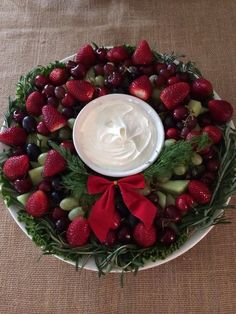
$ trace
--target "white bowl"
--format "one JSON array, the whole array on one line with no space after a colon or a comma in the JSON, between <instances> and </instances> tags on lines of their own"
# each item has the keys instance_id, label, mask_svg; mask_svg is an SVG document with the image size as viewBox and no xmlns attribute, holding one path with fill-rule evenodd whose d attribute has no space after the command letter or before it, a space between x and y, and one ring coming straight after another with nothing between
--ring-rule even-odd
<instances>
[{"instance_id":1,"label":"white bowl","mask_svg":"<svg viewBox=\"0 0 236 314\"><path fill-rule=\"evenodd\" d=\"M81 110L76 119L74 124L73 131L73 139L74 145L78 154L85 164L92 169L98 173L108 176L115 177L124 177L132 175L139 173L143 171L151 165L157 158L162 148L164 141L164 130L162 122L159 116L151 106L144 101L136 97L130 95L124 94L110 94L95 99L91 101ZM81 136L80 135L79 130L83 125L86 121L86 119L94 108L101 106L106 101L110 107L115 101L120 101L125 103L132 104L141 109L143 113L153 126L153 132L156 138L156 139L151 148L151 153L144 162L140 163L138 166L127 169L109 169L109 167L103 167L94 163L94 161L88 158L88 156L84 152L80 140Z\"/></svg>"},{"instance_id":2,"label":"white bowl","mask_svg":"<svg viewBox=\"0 0 236 314\"><path fill-rule=\"evenodd\" d=\"M179 249L175 251L166 258L163 260L158 260L154 262L150 261L147 262L144 266L139 269L143 270L159 266L172 260L176 258L185 253L193 247L200 241L210 232L213 227L213 226L207 228L199 230L192 234L192 235ZM20 222L19 221L17 217L17 211L18 211L17 207L13 206L9 207L8 208L8 209L11 215L17 224L26 235L31 239L33 238L27 233L24 223ZM82 267L88 270L94 271L98 271L95 263L93 258L90 258L87 263ZM63 261L74 266L75 266L75 262L68 260L66 260L60 256L54 255L54 256ZM65 62L73 59L75 55L66 58L62 60L61 61ZM6 146L1 143L0 144L0 151L1 153L5 147L6 149ZM111 271L117 273L121 272L120 268L116 268ZM220 98L218 94L214 92L214 98L216 99L220 99ZM234 127L234 125L232 121L230 126ZM229 199L227 203L231 200Z\"/></svg>"}]
</instances>

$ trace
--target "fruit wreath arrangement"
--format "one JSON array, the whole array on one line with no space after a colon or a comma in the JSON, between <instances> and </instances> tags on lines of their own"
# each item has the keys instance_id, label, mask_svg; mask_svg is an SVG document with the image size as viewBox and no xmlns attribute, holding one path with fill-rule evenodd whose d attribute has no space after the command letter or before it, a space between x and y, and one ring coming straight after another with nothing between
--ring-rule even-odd
<instances>
[{"instance_id":1,"label":"fruit wreath arrangement","mask_svg":"<svg viewBox=\"0 0 236 314\"><path fill-rule=\"evenodd\" d=\"M7 206L16 206L18 210L18 220L24 223L28 233L45 254L54 254L74 262L78 266L85 265L89 258L93 258L101 275L117 267L123 271L136 271L147 262L165 258L180 247L195 231L215 224L228 222L224 215L227 208L234 207L227 204L227 199L236 192L236 131L229 125L233 112L232 104L224 100L217 99L211 83L203 77L193 62L177 61L178 57L173 54L162 54L152 50L146 41L142 39L137 46L125 45L107 48L87 44L80 48L74 57L66 62L54 62L45 67L39 66L20 78L16 90L16 99L9 98L9 108L5 116L5 121L0 133L0 141L6 145L1 154L1 192ZM165 141L158 158L141 173L121 178L112 178L96 173L83 162L76 152L72 138L72 132L75 119L80 112L91 100L106 95L115 93L132 95L145 101L157 112L162 121L165 132Z\"/></svg>"}]
</instances>

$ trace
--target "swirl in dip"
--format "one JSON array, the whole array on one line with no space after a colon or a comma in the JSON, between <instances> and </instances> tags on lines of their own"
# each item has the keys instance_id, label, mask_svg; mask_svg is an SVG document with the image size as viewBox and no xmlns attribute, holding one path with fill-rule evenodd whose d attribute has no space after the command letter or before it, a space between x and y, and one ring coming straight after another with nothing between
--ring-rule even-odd
<instances>
[{"instance_id":1,"label":"swirl in dip","mask_svg":"<svg viewBox=\"0 0 236 314\"><path fill-rule=\"evenodd\" d=\"M151 107L140 99L132 96L120 94L108 95L98 98L87 104L77 117L74 127L73 134L74 143L78 153L82 160L91 168L99 173L114 176L121 176L140 172L139 168L145 166L145 168L153 162L153 155L156 150L160 150L164 139L164 134L162 125L162 133L157 127L157 120L161 124L159 117ZM157 147L161 140L161 146Z\"/></svg>"}]
</instances>

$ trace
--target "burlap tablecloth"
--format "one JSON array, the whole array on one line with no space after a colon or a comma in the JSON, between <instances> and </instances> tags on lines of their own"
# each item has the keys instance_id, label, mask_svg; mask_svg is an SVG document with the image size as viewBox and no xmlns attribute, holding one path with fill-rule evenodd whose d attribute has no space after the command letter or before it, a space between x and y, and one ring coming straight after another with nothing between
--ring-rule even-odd
<instances>
[{"instance_id":1,"label":"burlap tablecloth","mask_svg":"<svg viewBox=\"0 0 236 314\"><path fill-rule=\"evenodd\" d=\"M236 48L236 1L230 0L149 1L62 1L50 0L46 1L2 0L0 6L0 37L1 47L0 52L1 66L0 86L1 112L6 108L8 94L13 94L16 82L20 75L38 64L45 64L56 59L60 59L73 53L81 44L92 41L102 45L129 43L137 43L138 39L146 38L153 47L157 47L160 51L184 53L197 62L206 77L210 79L221 96L236 105L236 64L235 60ZM83 270L76 273L73 267L52 257L44 257L38 261L40 250L23 234L1 202L0 222L0 313L52 314L67 313L93 314L102 313L133 314L144 313L157 314L222 313L232 314L236 313L236 215L231 212L233 224L217 227L193 249L175 260L160 267L141 272L135 277L129 273L125 278L125 287L121 290L119 275L111 274L100 280L95 272Z\"/></svg>"}]
</instances>

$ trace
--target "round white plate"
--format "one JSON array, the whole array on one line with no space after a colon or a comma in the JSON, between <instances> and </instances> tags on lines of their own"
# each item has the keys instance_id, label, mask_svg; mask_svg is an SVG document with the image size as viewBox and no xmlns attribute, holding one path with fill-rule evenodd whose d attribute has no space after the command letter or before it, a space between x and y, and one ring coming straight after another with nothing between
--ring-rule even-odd
<instances>
[{"instance_id":1,"label":"round white plate","mask_svg":"<svg viewBox=\"0 0 236 314\"><path fill-rule=\"evenodd\" d=\"M177 250L173 252L173 253L163 260L158 260L155 262L148 261L145 265L139 269L143 270L155 267L161 265L170 261L178 257L183 254L189 250L193 247L207 235L213 227L214 226L212 226L205 229L200 230L196 232ZM18 225L27 236L31 239L31 236L29 236L26 230L25 225L24 223L18 221L17 216L17 207L16 207L10 206L12 207L8 207L8 209L13 218ZM97 268L95 263L93 259L91 258L90 258L84 267L84 268L88 270L97 271ZM69 264L74 265L76 264L73 261L67 260L59 256L55 255L54 256L63 261ZM66 58L60 61L65 62L73 59L75 55ZM2 152L4 148L8 148L7 147L1 143L0 144L0 152ZM121 272L120 268L116 268L111 271L112 272ZM214 93L215 99L220 99L219 95L216 93ZM232 127L234 127L233 123L231 123Z\"/></svg>"}]
</instances>

